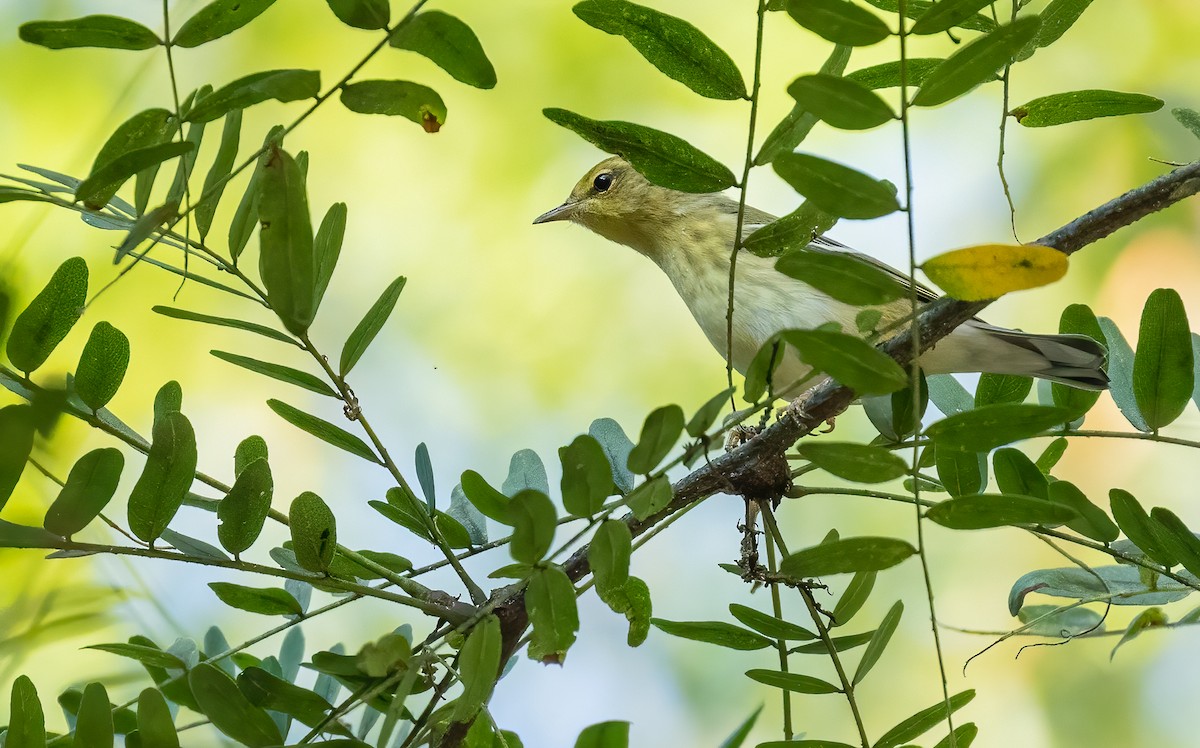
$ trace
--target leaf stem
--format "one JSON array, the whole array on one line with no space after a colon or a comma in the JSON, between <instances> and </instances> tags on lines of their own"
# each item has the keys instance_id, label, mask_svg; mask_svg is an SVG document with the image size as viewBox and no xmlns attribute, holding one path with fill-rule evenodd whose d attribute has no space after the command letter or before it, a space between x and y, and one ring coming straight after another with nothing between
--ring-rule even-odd
<instances>
[{"instance_id":1,"label":"leaf stem","mask_svg":"<svg viewBox=\"0 0 1200 748\"><path fill-rule=\"evenodd\" d=\"M791 693L788 689L781 689L783 720L782 728L784 741L791 741L793 736ZM767 532L765 537L768 571L772 574L778 573L774 532ZM779 619L783 619L782 603L778 584L770 584L770 588L773 615ZM780 670L785 673L789 672L788 661L788 646L785 639L776 639L776 646L779 654ZM763 507L761 512L765 515L770 512L769 508Z\"/></svg>"}]
</instances>

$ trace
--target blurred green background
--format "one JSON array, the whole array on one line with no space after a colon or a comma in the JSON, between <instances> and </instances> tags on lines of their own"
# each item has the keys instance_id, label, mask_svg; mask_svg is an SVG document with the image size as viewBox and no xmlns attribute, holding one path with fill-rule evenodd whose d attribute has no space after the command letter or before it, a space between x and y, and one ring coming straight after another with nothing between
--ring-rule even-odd
<instances>
[{"instance_id":1,"label":"blurred green background","mask_svg":"<svg viewBox=\"0 0 1200 748\"><path fill-rule=\"evenodd\" d=\"M345 249L312 337L331 355L383 287L397 274L410 278L395 314L352 378L356 394L405 471L419 442L431 449L442 502L464 468L502 481L511 452L532 447L554 469L557 448L606 415L636 435L646 411L670 401L690 411L724 386L724 367L660 272L636 254L568 224L532 227L531 218L556 204L602 154L541 116L542 107L561 106L598 119L627 119L677 133L741 172L748 106L701 99L655 71L623 41L591 29L574 17L567 2L447 0L433 3L473 26L500 75L494 91L467 89L415 53L384 49L359 77L412 79L437 88L450 110L442 132L430 136L405 119L354 115L332 100L287 138L289 151L310 150L309 189L314 221L336 200L350 205ZM424 558L427 553L365 506L388 488L387 475L299 433L270 413L263 401L276 396L335 420L336 408L211 358L214 347L304 367L295 351L269 350L253 336L162 318L148 311L155 303L244 317L260 312L143 266L103 293L39 377L48 383L72 367L91 324L108 319L132 338L134 369L110 408L146 433L154 391L168 379L179 379L200 442L201 470L229 477L235 441L257 432L271 444L278 509L303 489L320 492L338 513L342 542ZM1031 240L1119 193L1200 154L1200 143L1170 117L1173 105L1200 109L1200 6L1193 0L1095 4L1059 43L1014 69L1011 103L1071 89L1104 88L1153 94L1168 102L1159 113L1033 131L1010 125L1007 162L1021 240ZM1108 661L1113 638L1024 651L1010 640L963 668L993 637L942 631L951 691L974 687L980 695L956 719L981 725L977 746L1182 745L1194 743L1190 706L1200 694L1200 637L1189 630L1147 634ZM631 720L633 745L714 746L760 703L766 704L755 739L778 738L779 696L743 678L747 657L654 633L640 650L624 646L624 623L585 594L579 641L562 669L521 661L499 686L492 713L531 747L571 745L582 726L608 719ZM135 665L79 647L144 632L164 645L218 623L234 643L274 623L228 612L205 587L210 570L104 558L43 562L35 551L0 553L0 690L22 671L33 676L48 710L59 690L95 678L126 682L127 698L149 683ZM113 12L161 29L159 2L6 1L0 9L0 174L23 162L82 176L115 124L149 106L169 106L169 81L162 52L50 51L19 43L15 28L28 20ZM1200 320L1200 202L1192 200L1109 238L1074 258L1068 278L1050 288L1015 294L987 310L990 322L1030 330L1052 330L1065 304L1087 302L1135 339L1141 303L1156 286L1178 288L1193 320ZM992 84L964 100L913 116L917 256L1012 237L995 167L1001 89ZM379 37L339 25L321 0L289 0L231 37L176 55L183 90L271 68L318 68L326 87L346 72ZM728 620L727 601L766 607L769 601L715 566L738 555L740 500L715 496L637 554L633 571L651 584L656 615L677 620ZM1014 530L955 534L927 528L939 618L948 625L987 631L1011 628L1004 597L1024 571L1066 563L1046 546ZM911 562L882 575L857 631L902 597L908 607L896 641L860 695L871 735L941 698L919 568ZM1109 487L1122 486L1200 526L1200 463L1189 449L1126 441L1076 440L1057 470L1102 503ZM93 291L115 276L110 252L121 236L86 227L76 215L30 203L0 205L0 262L26 302L65 257L82 254L91 266ZM912 510L858 498L834 497L785 502L780 516L794 548L814 543L828 532L912 535ZM820 65L831 45L773 13L767 25L759 140L790 107L786 83ZM903 183L899 126L850 135L818 125L802 148ZM754 2L657 0L655 7L687 18L725 47L749 77L754 46ZM361 602L303 625L311 648L343 640L351 650L408 620L406 612ZM903 219L900 213L876 222L842 222L832 236L898 266L907 265ZM847 739L853 734L845 703L834 696L797 698L798 727L812 737ZM107 443L76 423L62 423L43 460L61 474L86 450ZM55 487L29 470L3 518L38 525ZM766 168L749 179L752 204L781 215L800 200ZM242 154L275 123L291 121L305 106L269 103L247 113ZM173 525L202 539L216 537L213 515L185 509ZM1088 419L1091 428L1129 430L1107 395ZM245 177L228 189L212 235L218 248ZM870 438L858 409L838 421L837 439ZM945 36L920 40L913 56L945 56L953 47ZM893 48L856 50L850 70L891 59ZM1200 419L1192 408L1169 432L1200 439ZM214 122L198 163L206 170L220 129ZM171 5L175 25L202 4L184 0ZM1109 628L1123 627L1130 613L1116 609ZM814 657L811 673L828 676L829 663ZM753 667L771 667L774 656L763 651ZM265 560L268 542L248 555ZM274 639L252 650L272 654Z\"/></svg>"}]
</instances>

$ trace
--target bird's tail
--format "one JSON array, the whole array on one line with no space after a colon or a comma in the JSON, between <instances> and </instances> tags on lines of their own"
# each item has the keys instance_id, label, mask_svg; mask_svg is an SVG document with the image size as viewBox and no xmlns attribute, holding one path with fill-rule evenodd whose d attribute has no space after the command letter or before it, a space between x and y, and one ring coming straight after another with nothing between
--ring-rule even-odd
<instances>
[{"instance_id":1,"label":"bird's tail","mask_svg":"<svg viewBox=\"0 0 1200 748\"><path fill-rule=\"evenodd\" d=\"M1036 377L1078 388L1090 390L1103 390L1109 387L1109 379L1105 371L1107 352L1104 346L1088 336L1068 334L1031 334L985 325L978 325L993 341L1001 341L1014 348L1010 356L998 355L987 371ZM1011 371L1002 365L1006 359L1012 362Z\"/></svg>"}]
</instances>

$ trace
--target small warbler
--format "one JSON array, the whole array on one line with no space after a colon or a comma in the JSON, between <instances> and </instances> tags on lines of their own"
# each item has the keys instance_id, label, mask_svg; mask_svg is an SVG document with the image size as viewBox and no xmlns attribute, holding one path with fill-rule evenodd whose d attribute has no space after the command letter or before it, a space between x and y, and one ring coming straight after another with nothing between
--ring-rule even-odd
<instances>
[{"instance_id":1,"label":"small warbler","mask_svg":"<svg viewBox=\"0 0 1200 748\"><path fill-rule=\"evenodd\" d=\"M720 193L698 194L682 192L651 184L624 159L612 156L593 167L578 183L564 203L533 220L535 224L561 220L573 221L612 241L630 246L656 263L664 271L713 346L723 355L727 353L727 312L731 258L739 203ZM1039 335L998 328L973 318L921 355L919 364L926 373L979 372L1032 376L1088 390L1106 389L1109 381L1104 371L1105 349L1092 338L1080 335ZM764 258L745 251L738 254L734 292L732 366L744 375L757 351L777 332L789 329L813 329L833 321L846 333L860 334L855 318L864 308L845 303L775 269L776 258ZM774 377L776 393L789 394L787 385L804 379L811 371L790 345ZM806 249L819 252L842 252L888 272L908 289L909 278L877 260L819 236ZM905 298L875 307L882 313L877 328L910 315L912 302ZM774 216L747 206L743 218L743 237L774 220ZM919 301L926 304L937 297L929 289L918 287Z\"/></svg>"}]
</instances>

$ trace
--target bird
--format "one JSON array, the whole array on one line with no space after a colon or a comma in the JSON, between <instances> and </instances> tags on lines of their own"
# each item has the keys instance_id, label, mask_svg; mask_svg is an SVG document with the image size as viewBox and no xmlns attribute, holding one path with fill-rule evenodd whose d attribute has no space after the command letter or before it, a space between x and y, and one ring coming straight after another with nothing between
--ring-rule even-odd
<instances>
[{"instance_id":1,"label":"bird","mask_svg":"<svg viewBox=\"0 0 1200 748\"><path fill-rule=\"evenodd\" d=\"M664 272L706 336L723 358L729 350L727 314L731 260L737 229L739 202L722 193L688 193L653 184L620 155L602 160L582 177L562 204L535 218L534 225L567 220L646 256ZM1032 334L991 325L972 318L922 354L917 363L926 374L981 372L1035 377L1086 390L1107 389L1106 348L1089 336L1068 334ZM744 375L758 351L781 330L813 329L834 323L845 333L866 336L855 323L863 307L847 304L774 268L777 258L761 257L743 249L737 254L734 296L732 367ZM810 251L840 253L880 269L911 291L910 278L876 259L823 236L815 236L805 248ZM789 345L774 375L776 396L795 394L788 383L803 384L812 370ZM912 314L909 297L873 307L881 312L878 329ZM775 220L775 216L747 205L743 209L743 237ZM917 285L918 302L925 305L938 297L929 288Z\"/></svg>"}]
</instances>

